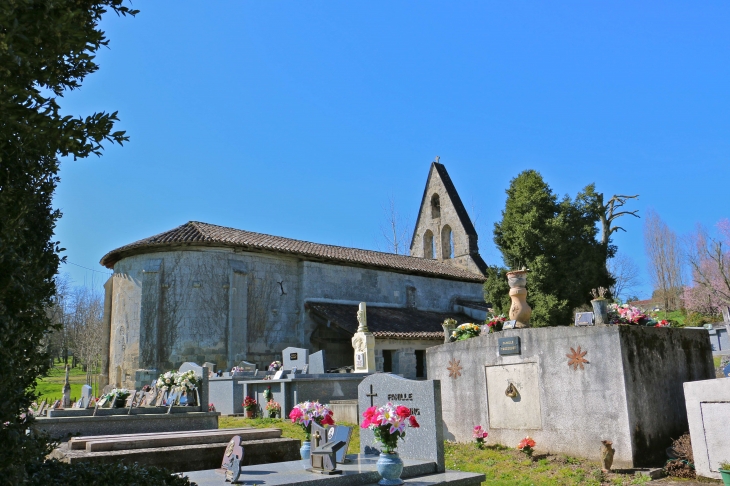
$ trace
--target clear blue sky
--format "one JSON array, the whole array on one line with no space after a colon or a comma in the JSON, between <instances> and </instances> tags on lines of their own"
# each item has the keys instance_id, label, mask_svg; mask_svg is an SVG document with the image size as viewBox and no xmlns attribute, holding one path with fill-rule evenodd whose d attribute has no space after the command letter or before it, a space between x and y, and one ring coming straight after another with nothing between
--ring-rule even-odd
<instances>
[{"instance_id":1,"label":"clear blue sky","mask_svg":"<svg viewBox=\"0 0 730 486\"><path fill-rule=\"evenodd\" d=\"M195 220L316 242L376 249L388 196L393 193L399 211L414 220L431 160L439 154L467 207L476 207L481 254L489 264L502 262L492 240L492 229L504 206L508 182L524 169L538 169L556 193L573 195L593 181L600 192L642 195L632 209L652 207L679 234L691 231L696 223L712 225L730 213L730 7L728 1L680 2L502 2L390 1L134 2L141 11L136 18L107 17L102 24L112 43L98 55L101 70L88 78L81 89L67 95L61 104L68 115L119 110L120 124L132 139L123 147L108 147L102 158L63 162L55 204L65 213L56 231L70 263L105 272L98 259L111 249ZM614 237L620 251L634 257L644 273L641 295L649 295L640 219L621 219L628 232ZM79 285L105 276L68 263L64 268Z\"/></svg>"}]
</instances>

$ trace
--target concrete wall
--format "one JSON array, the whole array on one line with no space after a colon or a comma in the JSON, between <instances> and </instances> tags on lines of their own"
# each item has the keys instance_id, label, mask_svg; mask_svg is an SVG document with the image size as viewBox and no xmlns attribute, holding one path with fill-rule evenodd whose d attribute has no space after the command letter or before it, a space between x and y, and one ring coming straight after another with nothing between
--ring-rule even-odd
<instances>
[{"instance_id":1,"label":"concrete wall","mask_svg":"<svg viewBox=\"0 0 730 486\"><path fill-rule=\"evenodd\" d=\"M305 347L314 352L309 339L316 325L305 313L304 304L307 299L338 302L368 302L405 307L408 286L416 289L416 307L420 309L450 311L456 298L482 299L481 284L407 275L385 271L303 261L292 257L235 251L231 249L187 247L176 251L154 252L124 258L115 264L111 293L109 362L109 383L133 387L137 369L176 370L184 361L216 363L219 369L228 369L242 360L258 363L261 368L280 356L281 350L289 346Z\"/></svg>"},{"instance_id":2,"label":"concrete wall","mask_svg":"<svg viewBox=\"0 0 730 486\"><path fill-rule=\"evenodd\" d=\"M712 359L707 333L688 330L608 326L579 328L572 327L511 330L433 347L427 350L428 377L441 381L446 439L470 443L473 426L481 425L489 430L488 443L498 443L513 447L528 434L537 441L537 449L600 460L600 440L612 440L616 451L615 464L620 467L651 466L670 444L668 436L678 437L687 427L686 412L682 400L682 382L713 377ZM521 355L505 356L498 355L498 338L513 336L521 337ZM566 356L579 348L588 362L574 370ZM520 391L516 398L506 397L505 392L510 382Z\"/></svg>"}]
</instances>

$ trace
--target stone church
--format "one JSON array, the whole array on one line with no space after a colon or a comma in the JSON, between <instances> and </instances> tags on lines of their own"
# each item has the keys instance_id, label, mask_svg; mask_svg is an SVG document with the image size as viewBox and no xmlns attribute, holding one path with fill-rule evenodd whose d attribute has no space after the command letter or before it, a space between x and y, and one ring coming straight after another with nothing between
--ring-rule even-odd
<instances>
[{"instance_id":1,"label":"stone church","mask_svg":"<svg viewBox=\"0 0 730 486\"><path fill-rule=\"evenodd\" d=\"M487 315L482 292L485 264L478 253L477 234L444 165L435 162L431 164L408 256L314 243L192 221L165 232L122 246L104 255L100 263L114 272L105 285L104 334L105 357L102 380L118 386L139 387L150 376L177 367L185 361L212 362L225 370L244 360L256 363L261 368L280 356L287 346L306 347L312 352L325 349L328 368L354 365L350 340L357 327L356 313L359 302L368 303L368 325L376 340L376 363L378 370L400 373L409 378L425 377L425 348L444 342L442 323L448 316L460 322L482 322Z\"/></svg>"}]
</instances>

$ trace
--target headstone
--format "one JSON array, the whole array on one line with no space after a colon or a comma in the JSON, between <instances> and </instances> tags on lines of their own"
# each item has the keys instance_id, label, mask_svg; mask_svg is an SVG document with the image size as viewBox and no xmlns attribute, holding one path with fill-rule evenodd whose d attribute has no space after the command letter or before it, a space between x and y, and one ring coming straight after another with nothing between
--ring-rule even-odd
<instances>
[{"instance_id":1,"label":"headstone","mask_svg":"<svg viewBox=\"0 0 730 486\"><path fill-rule=\"evenodd\" d=\"M209 362L205 362L203 365L203 367L207 367L210 371L211 372L215 372L217 365L214 363Z\"/></svg>"},{"instance_id":2,"label":"headstone","mask_svg":"<svg viewBox=\"0 0 730 486\"><path fill-rule=\"evenodd\" d=\"M229 442L226 448L222 464L222 468L225 469L225 481L233 483L237 482L241 471L241 463L243 459L244 451L241 445L241 437L236 434Z\"/></svg>"},{"instance_id":3,"label":"headstone","mask_svg":"<svg viewBox=\"0 0 730 486\"><path fill-rule=\"evenodd\" d=\"M312 422L311 429L311 447L310 460L311 468L307 468L308 471L327 475L342 474L342 471L336 468L337 463L336 454L346 446L346 442L335 439L333 427L322 427L315 422Z\"/></svg>"},{"instance_id":4,"label":"headstone","mask_svg":"<svg viewBox=\"0 0 730 486\"><path fill-rule=\"evenodd\" d=\"M355 373L373 373L376 371L375 358L375 340L373 334L367 329L367 320L366 303L361 301L357 314L357 318L359 325L357 331L353 336L351 341L354 352Z\"/></svg>"},{"instance_id":5,"label":"headstone","mask_svg":"<svg viewBox=\"0 0 730 486\"><path fill-rule=\"evenodd\" d=\"M407 427L405 438L400 440L397 449L401 458L412 459L435 462L439 473L445 471L443 426L441 402L441 386L439 381L431 380L410 380L391 374L378 373L366 377L358 387L358 407L361 413L371 406L382 406L389 402L395 405L402 405L409 408L419 424L419 428ZM379 454L381 446L370 429L360 429L360 454Z\"/></svg>"},{"instance_id":6,"label":"headstone","mask_svg":"<svg viewBox=\"0 0 730 486\"><path fill-rule=\"evenodd\" d=\"M575 313L575 326L579 327L580 326L594 326L594 312L583 312L581 313Z\"/></svg>"},{"instance_id":7,"label":"headstone","mask_svg":"<svg viewBox=\"0 0 730 486\"><path fill-rule=\"evenodd\" d=\"M245 361L241 361L238 365L238 369L239 367L241 371L248 372L255 372L257 369L257 365L254 363L249 362Z\"/></svg>"},{"instance_id":8,"label":"headstone","mask_svg":"<svg viewBox=\"0 0 730 486\"><path fill-rule=\"evenodd\" d=\"M303 348L289 347L282 350L283 360L283 368L290 370L295 367L298 369L302 369L304 365L308 363L308 350Z\"/></svg>"},{"instance_id":9,"label":"headstone","mask_svg":"<svg viewBox=\"0 0 730 486\"><path fill-rule=\"evenodd\" d=\"M81 397L79 401L81 404L80 408L88 408L91 400L92 394L92 387L86 384L81 387Z\"/></svg>"},{"instance_id":10,"label":"headstone","mask_svg":"<svg viewBox=\"0 0 730 486\"><path fill-rule=\"evenodd\" d=\"M313 374L321 374L325 373L326 368L325 351L321 350L309 356L309 364L308 373Z\"/></svg>"},{"instance_id":11,"label":"headstone","mask_svg":"<svg viewBox=\"0 0 730 486\"><path fill-rule=\"evenodd\" d=\"M186 372L190 370L194 371L196 377L202 378L203 367L192 362L184 362L180 367L178 371L181 373Z\"/></svg>"}]
</instances>

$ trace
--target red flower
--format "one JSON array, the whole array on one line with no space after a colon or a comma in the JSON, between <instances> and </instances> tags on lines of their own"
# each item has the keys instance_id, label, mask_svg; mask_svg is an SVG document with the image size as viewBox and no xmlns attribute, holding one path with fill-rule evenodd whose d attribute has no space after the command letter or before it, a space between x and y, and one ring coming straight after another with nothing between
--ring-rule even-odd
<instances>
[{"instance_id":1,"label":"red flower","mask_svg":"<svg viewBox=\"0 0 730 486\"><path fill-rule=\"evenodd\" d=\"M411 416L411 414L410 409L404 406L400 405L396 407L396 414L401 418L407 418Z\"/></svg>"},{"instance_id":2,"label":"red flower","mask_svg":"<svg viewBox=\"0 0 730 486\"><path fill-rule=\"evenodd\" d=\"M332 414L326 414L323 418L321 424L322 425L334 425L335 422L334 421L332 417Z\"/></svg>"},{"instance_id":3,"label":"red flower","mask_svg":"<svg viewBox=\"0 0 730 486\"><path fill-rule=\"evenodd\" d=\"M528 437L524 438L518 445L518 449L530 448L534 448L536 444L535 441L528 436Z\"/></svg>"},{"instance_id":4,"label":"red flower","mask_svg":"<svg viewBox=\"0 0 730 486\"><path fill-rule=\"evenodd\" d=\"M416 428L420 427L414 415L410 415L409 418L410 426L414 428Z\"/></svg>"},{"instance_id":5,"label":"red flower","mask_svg":"<svg viewBox=\"0 0 730 486\"><path fill-rule=\"evenodd\" d=\"M290 413L289 417L292 421L292 423L297 423L297 422L303 415L303 414L301 410L297 408L293 408Z\"/></svg>"}]
</instances>

